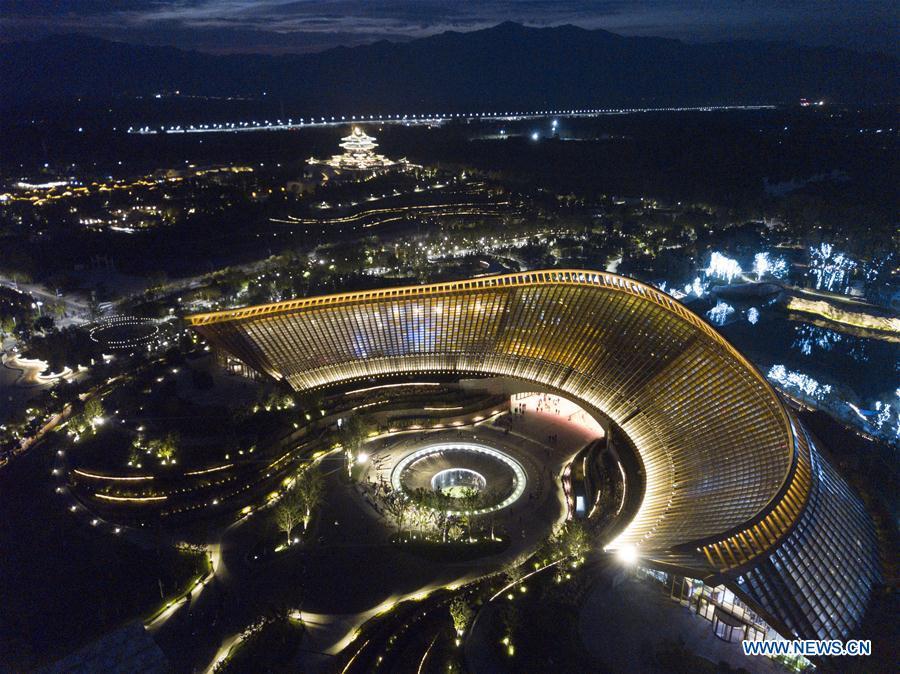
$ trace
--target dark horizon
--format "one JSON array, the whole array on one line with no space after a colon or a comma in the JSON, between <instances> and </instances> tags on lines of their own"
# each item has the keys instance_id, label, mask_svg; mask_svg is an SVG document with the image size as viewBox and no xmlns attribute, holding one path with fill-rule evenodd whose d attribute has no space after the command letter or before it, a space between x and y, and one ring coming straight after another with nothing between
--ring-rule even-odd
<instances>
[{"instance_id":1,"label":"dark horizon","mask_svg":"<svg viewBox=\"0 0 900 674\"><path fill-rule=\"evenodd\" d=\"M285 2L266 0L237 0L227 4L196 0L175 3L131 0L112 9L103 2L22 2L14 0L0 8L0 43L32 40L58 34L75 33L131 44L174 47L216 54L302 54L387 41L398 43L448 32L474 32L511 20L534 29L570 25L589 30L602 29L622 36L671 38L695 45L742 40L784 42L800 46L845 48L861 52L879 52L899 56L896 6L880 1L863 3L845 0L824 6L811 0L802 0L785 7L784 3L764 0L740 8L726 2L703 3L649 0L633 3L593 3L571 0L560 2L523 2L508 0L477 3L457 3L450 7L434 2L398 2L371 4L349 0L327 3Z\"/></svg>"},{"instance_id":2,"label":"dark horizon","mask_svg":"<svg viewBox=\"0 0 900 674\"><path fill-rule=\"evenodd\" d=\"M897 58L878 54L860 54L849 49L796 47L782 43L739 41L700 45L653 37L624 37L602 30L590 31L570 26L537 29L507 22L487 29L465 33L448 33L402 42L334 49L316 54L280 55L216 55L118 43L78 35L15 45L0 45L0 55L8 74L2 84L6 104L84 96L151 96L164 92L179 92L194 96L233 97L284 102L290 109L267 112L283 116L467 112L480 109L511 110L572 109L798 103L800 99L857 104L893 102L896 97ZM127 124L157 124L157 120L137 121L132 117Z\"/></svg>"}]
</instances>

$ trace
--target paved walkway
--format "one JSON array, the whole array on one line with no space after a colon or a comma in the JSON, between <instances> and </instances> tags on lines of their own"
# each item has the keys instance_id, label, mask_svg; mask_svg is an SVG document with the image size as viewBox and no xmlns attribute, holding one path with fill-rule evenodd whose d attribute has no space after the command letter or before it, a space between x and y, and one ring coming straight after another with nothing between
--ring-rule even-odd
<instances>
[{"instance_id":1,"label":"paved walkway","mask_svg":"<svg viewBox=\"0 0 900 674\"><path fill-rule=\"evenodd\" d=\"M567 431L565 421L553 415L526 417L516 420L509 434L485 424L459 430L461 440L475 440L502 448L515 447L515 454L527 462L533 487L543 482L540 498L523 496L509 511L508 518L526 529L526 537L514 537L510 548L495 556L464 562L441 563L408 554L389 543L392 527L351 487L338 478L345 470L342 457L336 454L321 463L326 477L326 498L320 510L310 544L263 563L249 563L247 553L272 530L271 516L265 511L226 531L221 540L221 561L214 581L189 605L183 606L153 634L178 672L205 668L232 638L258 616L280 605L293 609L301 609L309 627L298 666L303 672L328 668L330 658L317 653L335 653L346 645L354 629L374 614L407 597L426 593L442 586L467 582L499 569L547 536L552 526L564 513L558 484L543 467L550 464L557 473L560 465L587 441L580 430ZM457 438L457 430L446 429L421 437L421 433L399 434L367 445L374 458L382 444L400 456L413 446ZM543 439L552 432L558 439L551 447L524 437L530 435Z\"/></svg>"}]
</instances>

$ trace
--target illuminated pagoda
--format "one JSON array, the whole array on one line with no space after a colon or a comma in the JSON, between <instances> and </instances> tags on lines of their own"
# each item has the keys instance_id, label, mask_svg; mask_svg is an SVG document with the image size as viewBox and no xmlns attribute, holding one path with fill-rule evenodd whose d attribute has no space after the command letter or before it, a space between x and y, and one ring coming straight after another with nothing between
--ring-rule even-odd
<instances>
[{"instance_id":1,"label":"illuminated pagoda","mask_svg":"<svg viewBox=\"0 0 900 674\"><path fill-rule=\"evenodd\" d=\"M367 135L360 127L354 126L351 134L343 138L340 144L344 151L342 154L333 155L330 159L323 159L309 158L308 163L312 166L327 167L339 172L379 172L399 168L406 168L410 166L406 159L392 160L383 155L376 153L377 144L374 137Z\"/></svg>"}]
</instances>

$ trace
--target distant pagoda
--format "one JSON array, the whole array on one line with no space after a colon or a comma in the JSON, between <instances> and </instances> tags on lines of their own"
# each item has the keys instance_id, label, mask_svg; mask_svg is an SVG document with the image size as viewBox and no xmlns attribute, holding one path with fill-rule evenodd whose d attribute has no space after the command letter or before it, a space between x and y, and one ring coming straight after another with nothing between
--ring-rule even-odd
<instances>
[{"instance_id":1,"label":"distant pagoda","mask_svg":"<svg viewBox=\"0 0 900 674\"><path fill-rule=\"evenodd\" d=\"M353 127L351 134L343 138L340 147L344 150L343 154L334 155L329 159L323 159L309 158L308 163L312 166L318 166L329 167L338 171L369 172L380 172L395 168L405 168L409 166L408 162L404 159L395 161L375 152L378 145L373 137L368 135L359 127Z\"/></svg>"}]
</instances>

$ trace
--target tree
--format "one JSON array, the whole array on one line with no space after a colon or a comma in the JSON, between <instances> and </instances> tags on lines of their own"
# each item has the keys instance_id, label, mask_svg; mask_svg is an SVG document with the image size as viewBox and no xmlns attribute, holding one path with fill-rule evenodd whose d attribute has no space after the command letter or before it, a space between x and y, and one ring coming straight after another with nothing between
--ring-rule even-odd
<instances>
[{"instance_id":1,"label":"tree","mask_svg":"<svg viewBox=\"0 0 900 674\"><path fill-rule=\"evenodd\" d=\"M86 422L89 423L104 416L104 410L101 400L97 397L91 397L85 404L83 412L83 416Z\"/></svg>"},{"instance_id":2,"label":"tree","mask_svg":"<svg viewBox=\"0 0 900 674\"><path fill-rule=\"evenodd\" d=\"M0 318L0 334L12 335L16 327L16 321L14 317L10 316L4 316Z\"/></svg>"},{"instance_id":3,"label":"tree","mask_svg":"<svg viewBox=\"0 0 900 674\"><path fill-rule=\"evenodd\" d=\"M357 457L368 434L369 427L362 418L356 415L352 415L343 419L339 427L339 438L347 459L348 474L352 475L352 467L355 462Z\"/></svg>"},{"instance_id":4,"label":"tree","mask_svg":"<svg viewBox=\"0 0 900 674\"><path fill-rule=\"evenodd\" d=\"M157 270L150 275L148 279L148 287L146 293L150 297L162 295L168 280L166 272L162 270Z\"/></svg>"},{"instance_id":5,"label":"tree","mask_svg":"<svg viewBox=\"0 0 900 674\"><path fill-rule=\"evenodd\" d=\"M319 504L321 500L324 488L324 484L321 473L311 465L297 476L294 488L302 505L302 521L304 532L306 531L311 519L312 513Z\"/></svg>"},{"instance_id":6,"label":"tree","mask_svg":"<svg viewBox=\"0 0 900 674\"><path fill-rule=\"evenodd\" d=\"M503 602L500 609L504 635L502 642L507 647L507 654L511 656L514 654L514 637L518 629L520 621L519 608L516 602L511 601L507 602Z\"/></svg>"},{"instance_id":7,"label":"tree","mask_svg":"<svg viewBox=\"0 0 900 674\"><path fill-rule=\"evenodd\" d=\"M24 284L31 283L32 279L29 273L21 270L16 270L8 272L9 279L13 281L17 289L19 284Z\"/></svg>"},{"instance_id":8,"label":"tree","mask_svg":"<svg viewBox=\"0 0 900 674\"><path fill-rule=\"evenodd\" d=\"M403 525L408 515L408 504L405 495L396 491L387 495L384 501L384 506L385 510L394 521L398 528L398 536L402 535Z\"/></svg>"},{"instance_id":9,"label":"tree","mask_svg":"<svg viewBox=\"0 0 900 674\"><path fill-rule=\"evenodd\" d=\"M129 456L128 465L134 467L141 468L141 454L144 450L142 440L139 436L134 439L129 451Z\"/></svg>"},{"instance_id":10,"label":"tree","mask_svg":"<svg viewBox=\"0 0 900 674\"><path fill-rule=\"evenodd\" d=\"M589 550L589 542L587 534L582 523L572 520L565 525L560 533L560 541L562 550L565 555L577 558L581 557Z\"/></svg>"},{"instance_id":11,"label":"tree","mask_svg":"<svg viewBox=\"0 0 900 674\"><path fill-rule=\"evenodd\" d=\"M170 432L160 441L157 450L158 457L162 459L165 464L170 461L174 461L178 446L178 438L176 434Z\"/></svg>"},{"instance_id":12,"label":"tree","mask_svg":"<svg viewBox=\"0 0 900 674\"><path fill-rule=\"evenodd\" d=\"M323 408L325 400L320 391L307 391L302 396L299 402L301 407L305 412L309 419L307 420L313 420L325 414Z\"/></svg>"},{"instance_id":13,"label":"tree","mask_svg":"<svg viewBox=\"0 0 900 674\"><path fill-rule=\"evenodd\" d=\"M449 604L449 610L457 635L462 636L472 623L475 614L474 610L463 596L458 596Z\"/></svg>"},{"instance_id":14,"label":"tree","mask_svg":"<svg viewBox=\"0 0 900 674\"><path fill-rule=\"evenodd\" d=\"M45 309L57 319L65 317L66 309L64 303L60 302L48 302Z\"/></svg>"},{"instance_id":15,"label":"tree","mask_svg":"<svg viewBox=\"0 0 900 674\"><path fill-rule=\"evenodd\" d=\"M280 531L286 533L287 545L291 544L291 535L296 526L304 520L305 505L297 489L289 489L284 494L275 509L275 522Z\"/></svg>"},{"instance_id":16,"label":"tree","mask_svg":"<svg viewBox=\"0 0 900 674\"><path fill-rule=\"evenodd\" d=\"M73 414L68 423L69 432L77 436L84 434L93 432L97 423L102 417L104 413L104 409L100 399L96 397L91 397L86 403L80 413Z\"/></svg>"},{"instance_id":17,"label":"tree","mask_svg":"<svg viewBox=\"0 0 900 674\"><path fill-rule=\"evenodd\" d=\"M88 311L89 317L91 321L97 321L102 315L99 303L93 293L88 304Z\"/></svg>"},{"instance_id":18,"label":"tree","mask_svg":"<svg viewBox=\"0 0 900 674\"><path fill-rule=\"evenodd\" d=\"M524 568L516 562L516 565L509 566L504 573L506 585L511 585L516 584L521 581L524 576Z\"/></svg>"}]
</instances>

